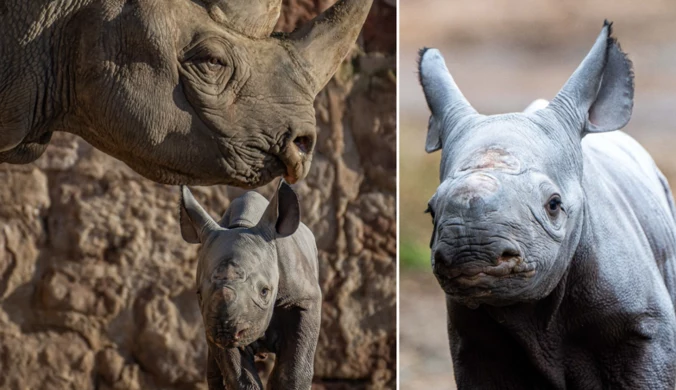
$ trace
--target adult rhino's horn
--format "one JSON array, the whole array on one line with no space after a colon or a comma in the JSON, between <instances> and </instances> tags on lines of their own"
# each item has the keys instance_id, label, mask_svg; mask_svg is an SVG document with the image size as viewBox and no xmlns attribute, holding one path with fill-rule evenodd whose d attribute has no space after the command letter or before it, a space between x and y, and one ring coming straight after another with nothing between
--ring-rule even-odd
<instances>
[{"instance_id":1,"label":"adult rhino's horn","mask_svg":"<svg viewBox=\"0 0 676 390\"><path fill-rule=\"evenodd\" d=\"M280 15L282 0L208 0L210 13L213 18L223 24L245 35L259 38L268 37L272 33Z\"/></svg>"},{"instance_id":2,"label":"adult rhino's horn","mask_svg":"<svg viewBox=\"0 0 676 390\"><path fill-rule=\"evenodd\" d=\"M314 19L290 34L289 38L299 54L305 61L306 68L314 81L315 92L319 92L328 82L335 73L343 60L349 52L357 38L372 6L373 0L339 0L336 4Z\"/></svg>"},{"instance_id":3,"label":"adult rhino's horn","mask_svg":"<svg viewBox=\"0 0 676 390\"><path fill-rule=\"evenodd\" d=\"M447 67L444 59L440 52L436 49L425 48L420 51L419 64L419 78L429 108L432 114L430 121L426 144L426 151L430 153L442 148L444 137L443 132L453 128L464 118L478 114L466 99L456 84Z\"/></svg>"}]
</instances>

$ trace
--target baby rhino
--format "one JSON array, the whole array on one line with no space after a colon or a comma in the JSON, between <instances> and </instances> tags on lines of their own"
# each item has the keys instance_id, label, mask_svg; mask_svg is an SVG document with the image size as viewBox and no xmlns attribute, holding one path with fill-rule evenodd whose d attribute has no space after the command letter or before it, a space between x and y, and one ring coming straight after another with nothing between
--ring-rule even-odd
<instances>
[{"instance_id":1,"label":"baby rhino","mask_svg":"<svg viewBox=\"0 0 676 390\"><path fill-rule=\"evenodd\" d=\"M254 355L265 352L276 353L276 363L268 383L270 389L310 389L312 381L314 356L320 328L321 293L318 282L317 248L313 234L301 221L298 197L288 184L282 182L270 202L256 192L248 192L233 201L219 223L215 222L196 201L187 187L181 187L180 225L183 238L188 242L202 244L199 251L196 278L197 293L208 345L207 381L210 389L264 389L254 365Z\"/></svg>"},{"instance_id":2,"label":"baby rhino","mask_svg":"<svg viewBox=\"0 0 676 390\"><path fill-rule=\"evenodd\" d=\"M627 134L616 132L630 120L634 89L632 65L611 33L611 25L606 23L588 55L551 103L539 102L522 113L482 116L465 99L447 69L440 53L432 48L421 53L420 78L432 114L427 139L427 152L442 150L440 185L428 205L435 225L431 243L433 272L446 295L450 344L458 389L674 389L676 382L676 228L673 197L667 182L647 152Z\"/></svg>"}]
</instances>

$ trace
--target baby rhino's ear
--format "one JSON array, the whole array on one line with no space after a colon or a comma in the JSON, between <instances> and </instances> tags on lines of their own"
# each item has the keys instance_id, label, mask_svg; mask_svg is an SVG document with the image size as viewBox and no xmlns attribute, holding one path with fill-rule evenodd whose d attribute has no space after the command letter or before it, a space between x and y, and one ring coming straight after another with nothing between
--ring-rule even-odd
<instances>
[{"instance_id":1,"label":"baby rhino's ear","mask_svg":"<svg viewBox=\"0 0 676 390\"><path fill-rule=\"evenodd\" d=\"M612 23L605 21L601 32L591 50L558 94L550 104L563 123L573 123L579 126L570 127L570 131L578 132L580 136L592 133L611 131L622 128L629 122L633 108L634 84L634 76L631 62L622 50L616 39L612 37Z\"/></svg>"},{"instance_id":2,"label":"baby rhino's ear","mask_svg":"<svg viewBox=\"0 0 676 390\"><path fill-rule=\"evenodd\" d=\"M300 222L300 209L299 200L296 194L290 186L282 180L277 191L271 200L262 217L258 225L262 227L266 227L274 231L278 237L286 237L295 233L299 226Z\"/></svg>"},{"instance_id":3,"label":"baby rhino's ear","mask_svg":"<svg viewBox=\"0 0 676 390\"><path fill-rule=\"evenodd\" d=\"M185 241L189 243L204 243L209 234L219 228L217 224L211 217L199 204L195 199L187 186L181 186L180 215L180 222L181 234Z\"/></svg>"}]
</instances>

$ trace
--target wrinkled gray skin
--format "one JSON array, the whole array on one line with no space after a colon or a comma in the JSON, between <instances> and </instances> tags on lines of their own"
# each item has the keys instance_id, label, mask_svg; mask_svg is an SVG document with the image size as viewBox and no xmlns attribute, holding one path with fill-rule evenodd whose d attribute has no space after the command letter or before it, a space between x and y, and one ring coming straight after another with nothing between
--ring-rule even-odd
<instances>
[{"instance_id":1,"label":"wrinkled gray skin","mask_svg":"<svg viewBox=\"0 0 676 390\"><path fill-rule=\"evenodd\" d=\"M0 161L19 164L34 161L44 152L54 131L65 131L77 134L99 149L119 159L149 179L166 184L228 184L251 189L283 175L291 184L307 175L316 138L314 98L326 84L354 44L373 0L342 0L308 24L289 35L271 34L279 16L282 0L4 0L0 6Z\"/></svg>"},{"instance_id":2,"label":"wrinkled gray skin","mask_svg":"<svg viewBox=\"0 0 676 390\"><path fill-rule=\"evenodd\" d=\"M255 354L269 352L276 353L276 363L268 384L268 389L310 389L313 375L314 356L321 323L321 292L318 282L318 267L316 243L313 234L300 220L299 200L290 186L283 182L270 202L256 192L249 192L233 201L219 223L215 222L194 199L187 187L182 187L180 218L182 238L191 243L201 243L196 276L197 292L209 349L207 373L209 389L263 389L254 364Z\"/></svg>"},{"instance_id":3,"label":"wrinkled gray skin","mask_svg":"<svg viewBox=\"0 0 676 390\"><path fill-rule=\"evenodd\" d=\"M428 153L442 148L441 183L428 205L435 225L431 243L433 271L447 296L448 330L458 389L674 389L676 369L676 320L674 312L676 241L673 200L667 182L645 150L629 136L621 132L603 133L624 127L630 118L633 104L633 75L630 63L611 34L610 25L606 24L588 56L549 105L539 100L523 113L489 116L479 115L463 97L437 50L423 50L420 63L421 82L432 113L426 146Z\"/></svg>"}]
</instances>

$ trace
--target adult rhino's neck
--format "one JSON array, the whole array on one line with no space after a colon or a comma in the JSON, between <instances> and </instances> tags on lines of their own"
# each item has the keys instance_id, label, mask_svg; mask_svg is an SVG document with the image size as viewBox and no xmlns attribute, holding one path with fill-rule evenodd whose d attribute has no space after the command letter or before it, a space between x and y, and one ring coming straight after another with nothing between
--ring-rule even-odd
<instances>
[{"instance_id":1,"label":"adult rhino's neck","mask_svg":"<svg viewBox=\"0 0 676 390\"><path fill-rule=\"evenodd\" d=\"M0 162L6 161L22 163L34 160L44 149L51 133L64 127L63 118L71 108L72 60L77 44L73 31L78 30L73 22L76 17L92 0L34 0L30 1L8 0L0 6L0 19L2 23L0 37L0 57L2 61L0 68Z\"/></svg>"}]
</instances>

